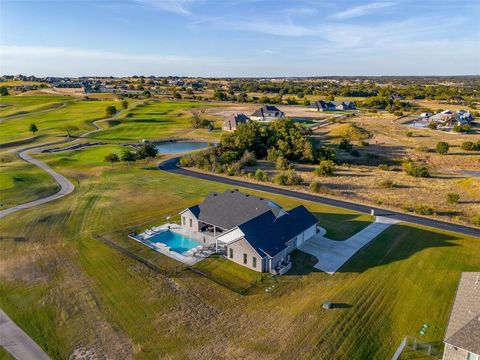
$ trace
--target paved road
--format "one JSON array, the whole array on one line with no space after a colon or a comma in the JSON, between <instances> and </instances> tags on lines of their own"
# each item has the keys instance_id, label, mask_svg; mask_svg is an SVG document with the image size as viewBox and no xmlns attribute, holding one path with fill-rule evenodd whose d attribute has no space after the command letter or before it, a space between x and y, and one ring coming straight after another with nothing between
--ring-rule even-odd
<instances>
[{"instance_id":1,"label":"paved road","mask_svg":"<svg viewBox=\"0 0 480 360\"><path fill-rule=\"evenodd\" d=\"M4 347L16 360L50 360L49 356L19 327L0 309L0 346Z\"/></svg>"},{"instance_id":2,"label":"paved road","mask_svg":"<svg viewBox=\"0 0 480 360\"><path fill-rule=\"evenodd\" d=\"M39 199L22 204L6 209L0 211L0 219L8 215L17 211L29 208L49 202L63 197L71 193L74 189L74 185L65 177L52 169L46 164L30 155L30 152L36 153L40 152L45 145L41 147L37 147L23 150L17 154L24 160L38 167L52 175L55 180L60 186L60 190L56 193L47 197Z\"/></svg>"},{"instance_id":3,"label":"paved road","mask_svg":"<svg viewBox=\"0 0 480 360\"><path fill-rule=\"evenodd\" d=\"M317 195L299 192L258 183L253 183L235 179L209 174L201 173L178 167L178 158L173 158L159 164L159 169L173 173L221 183L239 187L243 187L290 197L298 199L310 201L332 206L369 214L373 208L375 215L387 217L392 219L449 231L471 236L480 237L480 229L471 227L423 217L414 215L401 213L376 207L340 200L324 197Z\"/></svg>"}]
</instances>

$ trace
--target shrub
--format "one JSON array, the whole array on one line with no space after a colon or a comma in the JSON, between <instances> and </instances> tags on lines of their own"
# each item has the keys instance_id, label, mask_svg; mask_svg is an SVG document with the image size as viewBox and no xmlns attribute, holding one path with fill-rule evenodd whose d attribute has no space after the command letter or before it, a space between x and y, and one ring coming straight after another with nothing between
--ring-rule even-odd
<instances>
[{"instance_id":1,"label":"shrub","mask_svg":"<svg viewBox=\"0 0 480 360\"><path fill-rule=\"evenodd\" d=\"M360 152L358 150L354 149L353 148L350 152L350 155L357 157L360 157Z\"/></svg>"},{"instance_id":2,"label":"shrub","mask_svg":"<svg viewBox=\"0 0 480 360\"><path fill-rule=\"evenodd\" d=\"M407 137L413 137L413 132L412 131L408 131L406 134Z\"/></svg>"},{"instance_id":3,"label":"shrub","mask_svg":"<svg viewBox=\"0 0 480 360\"><path fill-rule=\"evenodd\" d=\"M434 209L427 205L417 205L414 210L414 211L416 214L425 215L433 215L434 213Z\"/></svg>"},{"instance_id":4,"label":"shrub","mask_svg":"<svg viewBox=\"0 0 480 360\"><path fill-rule=\"evenodd\" d=\"M365 141L361 141L360 143L362 147L363 146L366 147L370 145L369 142Z\"/></svg>"},{"instance_id":5,"label":"shrub","mask_svg":"<svg viewBox=\"0 0 480 360\"><path fill-rule=\"evenodd\" d=\"M411 161L407 161L402 164L402 165L405 172L409 175L415 177L422 177L426 178L430 177L430 174L428 169L426 166L422 166L416 165L412 162Z\"/></svg>"},{"instance_id":6,"label":"shrub","mask_svg":"<svg viewBox=\"0 0 480 360\"><path fill-rule=\"evenodd\" d=\"M326 186L319 182L315 181L309 185L310 192L311 191L315 193L330 194L331 192L331 190Z\"/></svg>"},{"instance_id":7,"label":"shrub","mask_svg":"<svg viewBox=\"0 0 480 360\"><path fill-rule=\"evenodd\" d=\"M268 176L265 171L261 170L262 169L257 169L255 173L255 179L259 181L268 181Z\"/></svg>"},{"instance_id":8,"label":"shrub","mask_svg":"<svg viewBox=\"0 0 480 360\"><path fill-rule=\"evenodd\" d=\"M449 144L446 142L440 141L442 142L438 142L435 149L436 152L443 155L448 153L449 149Z\"/></svg>"},{"instance_id":9,"label":"shrub","mask_svg":"<svg viewBox=\"0 0 480 360\"><path fill-rule=\"evenodd\" d=\"M335 173L336 166L334 162L330 160L322 160L319 165L314 171L314 173L318 176L331 176Z\"/></svg>"},{"instance_id":10,"label":"shrub","mask_svg":"<svg viewBox=\"0 0 480 360\"><path fill-rule=\"evenodd\" d=\"M460 195L457 193L448 193L447 196L447 201L450 203L458 203L459 199L460 199Z\"/></svg>"},{"instance_id":11,"label":"shrub","mask_svg":"<svg viewBox=\"0 0 480 360\"><path fill-rule=\"evenodd\" d=\"M475 225L480 226L480 213L476 215L472 218L472 223Z\"/></svg>"},{"instance_id":12,"label":"shrub","mask_svg":"<svg viewBox=\"0 0 480 360\"><path fill-rule=\"evenodd\" d=\"M393 188L395 185L393 181L386 179L388 180L381 180L378 184L379 187L382 188Z\"/></svg>"},{"instance_id":13,"label":"shrub","mask_svg":"<svg viewBox=\"0 0 480 360\"><path fill-rule=\"evenodd\" d=\"M462 149L468 151L474 151L479 149L480 148L478 144L473 143L475 142L468 141L466 141L462 143L461 146Z\"/></svg>"},{"instance_id":14,"label":"shrub","mask_svg":"<svg viewBox=\"0 0 480 360\"><path fill-rule=\"evenodd\" d=\"M342 139L339 144L339 148L348 152L352 150L353 146L348 138L342 138Z\"/></svg>"},{"instance_id":15,"label":"shrub","mask_svg":"<svg viewBox=\"0 0 480 360\"><path fill-rule=\"evenodd\" d=\"M278 150L272 147L268 149L267 150L267 160L272 161L276 161L277 157L281 156L280 155Z\"/></svg>"},{"instance_id":16,"label":"shrub","mask_svg":"<svg viewBox=\"0 0 480 360\"><path fill-rule=\"evenodd\" d=\"M257 160L254 153L253 152L245 151L240 160L239 160L242 165L249 166L254 166L257 164Z\"/></svg>"},{"instance_id":17,"label":"shrub","mask_svg":"<svg viewBox=\"0 0 480 360\"><path fill-rule=\"evenodd\" d=\"M220 162L223 164L230 164L238 160L238 154L236 151L230 150L228 150L226 151L220 155Z\"/></svg>"},{"instance_id":18,"label":"shrub","mask_svg":"<svg viewBox=\"0 0 480 360\"><path fill-rule=\"evenodd\" d=\"M287 170L292 168L292 163L290 162L282 156L278 156L275 162L275 168L278 170Z\"/></svg>"},{"instance_id":19,"label":"shrub","mask_svg":"<svg viewBox=\"0 0 480 360\"><path fill-rule=\"evenodd\" d=\"M384 171L388 171L390 170L390 166L386 164L379 164L378 167L378 169Z\"/></svg>"},{"instance_id":20,"label":"shrub","mask_svg":"<svg viewBox=\"0 0 480 360\"><path fill-rule=\"evenodd\" d=\"M466 124L462 126L462 130L463 132L467 132L471 131L471 126L468 124Z\"/></svg>"},{"instance_id":21,"label":"shrub","mask_svg":"<svg viewBox=\"0 0 480 360\"><path fill-rule=\"evenodd\" d=\"M273 182L279 185L296 185L301 184L303 180L302 177L292 170L288 170L278 174L273 178Z\"/></svg>"},{"instance_id":22,"label":"shrub","mask_svg":"<svg viewBox=\"0 0 480 360\"><path fill-rule=\"evenodd\" d=\"M183 167L193 167L195 164L195 162L191 155L185 155L187 156L183 156L180 160L180 165Z\"/></svg>"},{"instance_id":23,"label":"shrub","mask_svg":"<svg viewBox=\"0 0 480 360\"><path fill-rule=\"evenodd\" d=\"M399 110L395 111L394 110L394 115L397 116L403 116L403 112Z\"/></svg>"},{"instance_id":24,"label":"shrub","mask_svg":"<svg viewBox=\"0 0 480 360\"><path fill-rule=\"evenodd\" d=\"M437 125L435 123L431 122L428 124L428 128L433 130L437 129Z\"/></svg>"},{"instance_id":25,"label":"shrub","mask_svg":"<svg viewBox=\"0 0 480 360\"><path fill-rule=\"evenodd\" d=\"M463 132L463 129L461 125L456 124L455 126L454 124L453 130L454 132L458 132L459 133Z\"/></svg>"}]
</instances>

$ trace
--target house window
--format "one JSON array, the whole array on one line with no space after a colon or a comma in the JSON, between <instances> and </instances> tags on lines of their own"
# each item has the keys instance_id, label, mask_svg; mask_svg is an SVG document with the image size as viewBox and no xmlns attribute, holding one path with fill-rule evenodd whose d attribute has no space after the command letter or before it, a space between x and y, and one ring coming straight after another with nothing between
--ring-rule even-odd
<instances>
[{"instance_id":1,"label":"house window","mask_svg":"<svg viewBox=\"0 0 480 360\"><path fill-rule=\"evenodd\" d=\"M229 257L232 258L233 258L233 248L229 248Z\"/></svg>"},{"instance_id":2,"label":"house window","mask_svg":"<svg viewBox=\"0 0 480 360\"><path fill-rule=\"evenodd\" d=\"M190 227L194 226L192 224L192 219L189 219L189 223Z\"/></svg>"},{"instance_id":3,"label":"house window","mask_svg":"<svg viewBox=\"0 0 480 360\"><path fill-rule=\"evenodd\" d=\"M468 352L466 358L466 360L479 360L480 358L479 356L472 353Z\"/></svg>"},{"instance_id":4,"label":"house window","mask_svg":"<svg viewBox=\"0 0 480 360\"><path fill-rule=\"evenodd\" d=\"M245 252L243 255L243 263L246 264L247 264L247 255Z\"/></svg>"},{"instance_id":5,"label":"house window","mask_svg":"<svg viewBox=\"0 0 480 360\"><path fill-rule=\"evenodd\" d=\"M186 225L186 219L183 215L182 220L183 225Z\"/></svg>"},{"instance_id":6,"label":"house window","mask_svg":"<svg viewBox=\"0 0 480 360\"><path fill-rule=\"evenodd\" d=\"M257 265L257 259L256 257L252 257L252 265L255 269Z\"/></svg>"}]
</instances>

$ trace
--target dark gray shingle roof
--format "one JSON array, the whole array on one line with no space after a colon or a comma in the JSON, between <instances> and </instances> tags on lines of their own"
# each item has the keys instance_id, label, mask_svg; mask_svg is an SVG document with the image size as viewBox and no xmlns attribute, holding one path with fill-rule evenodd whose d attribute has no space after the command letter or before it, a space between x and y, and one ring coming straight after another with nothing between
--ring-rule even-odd
<instances>
[{"instance_id":1,"label":"dark gray shingle roof","mask_svg":"<svg viewBox=\"0 0 480 360\"><path fill-rule=\"evenodd\" d=\"M480 272L464 272L461 277L452 309L445 337L445 342L449 344L480 355Z\"/></svg>"},{"instance_id":2,"label":"dark gray shingle roof","mask_svg":"<svg viewBox=\"0 0 480 360\"><path fill-rule=\"evenodd\" d=\"M237 125L242 124L248 122L249 118L244 114L243 113L240 113L236 114L232 114L227 117L224 122L222 126L225 127L229 128L231 130L235 130L237 127Z\"/></svg>"},{"instance_id":3,"label":"dark gray shingle roof","mask_svg":"<svg viewBox=\"0 0 480 360\"><path fill-rule=\"evenodd\" d=\"M229 230L253 218L266 212L271 211L277 216L283 209L271 200L244 193L237 190L227 190L223 193L210 193L203 202L190 208L192 212L200 221Z\"/></svg>"},{"instance_id":4,"label":"dark gray shingle roof","mask_svg":"<svg viewBox=\"0 0 480 360\"><path fill-rule=\"evenodd\" d=\"M303 206L297 207L278 217L278 216L269 211L238 226L238 227L244 234L245 239L261 256L268 255L272 257L287 247L286 242L292 239L296 236L310 227L318 223L318 219Z\"/></svg>"},{"instance_id":5,"label":"dark gray shingle roof","mask_svg":"<svg viewBox=\"0 0 480 360\"><path fill-rule=\"evenodd\" d=\"M273 105L265 105L255 111L251 116L255 116L264 117L268 116L269 117L281 117L283 113L283 112Z\"/></svg>"}]
</instances>

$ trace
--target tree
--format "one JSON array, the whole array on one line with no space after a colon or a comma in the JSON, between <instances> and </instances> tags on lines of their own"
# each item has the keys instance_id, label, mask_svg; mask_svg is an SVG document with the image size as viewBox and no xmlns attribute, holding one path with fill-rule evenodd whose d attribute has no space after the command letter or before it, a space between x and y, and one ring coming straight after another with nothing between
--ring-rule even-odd
<instances>
[{"instance_id":1,"label":"tree","mask_svg":"<svg viewBox=\"0 0 480 360\"><path fill-rule=\"evenodd\" d=\"M67 126L63 126L61 129L67 133L67 137L71 137L71 132L79 130L78 127L71 125L65 125Z\"/></svg>"},{"instance_id":2,"label":"tree","mask_svg":"<svg viewBox=\"0 0 480 360\"><path fill-rule=\"evenodd\" d=\"M441 142L443 141L439 142L438 142L435 149L436 152L443 155L448 153L449 149L449 144L446 142Z\"/></svg>"},{"instance_id":3,"label":"tree","mask_svg":"<svg viewBox=\"0 0 480 360\"><path fill-rule=\"evenodd\" d=\"M128 150L124 150L121 157L121 161L126 162L129 164L136 161L137 159L137 154L132 151Z\"/></svg>"},{"instance_id":4,"label":"tree","mask_svg":"<svg viewBox=\"0 0 480 360\"><path fill-rule=\"evenodd\" d=\"M109 117L114 117L112 116L116 115L117 111L116 107L112 105L108 106L107 105L106 111L106 115Z\"/></svg>"},{"instance_id":5,"label":"tree","mask_svg":"<svg viewBox=\"0 0 480 360\"><path fill-rule=\"evenodd\" d=\"M105 162L110 162L113 167L113 163L121 161L116 153L111 153L107 155L106 155L104 159Z\"/></svg>"},{"instance_id":6,"label":"tree","mask_svg":"<svg viewBox=\"0 0 480 360\"><path fill-rule=\"evenodd\" d=\"M447 196L447 201L450 203L458 203L459 199L460 199L460 195L457 193L448 193Z\"/></svg>"},{"instance_id":7,"label":"tree","mask_svg":"<svg viewBox=\"0 0 480 360\"><path fill-rule=\"evenodd\" d=\"M144 143L139 149L137 153L138 158L141 159L152 158L156 157L158 153L158 149L156 147L153 143Z\"/></svg>"},{"instance_id":8,"label":"tree","mask_svg":"<svg viewBox=\"0 0 480 360\"><path fill-rule=\"evenodd\" d=\"M261 170L262 169L257 169L255 173L255 179L258 181L266 181L268 180L268 176L265 171Z\"/></svg>"},{"instance_id":9,"label":"tree","mask_svg":"<svg viewBox=\"0 0 480 360\"><path fill-rule=\"evenodd\" d=\"M319 165L314 171L315 174L319 176L331 176L334 174L336 167L335 163L331 160L322 160Z\"/></svg>"},{"instance_id":10,"label":"tree","mask_svg":"<svg viewBox=\"0 0 480 360\"><path fill-rule=\"evenodd\" d=\"M33 124L30 124L29 129L30 133L31 131L33 136L38 130L38 129L36 125L32 123Z\"/></svg>"},{"instance_id":11,"label":"tree","mask_svg":"<svg viewBox=\"0 0 480 360\"><path fill-rule=\"evenodd\" d=\"M7 96L9 95L8 88L5 86L1 86L0 89L0 96Z\"/></svg>"},{"instance_id":12,"label":"tree","mask_svg":"<svg viewBox=\"0 0 480 360\"><path fill-rule=\"evenodd\" d=\"M127 100L123 100L121 103L122 109L126 110L126 108L127 110L129 105Z\"/></svg>"}]
</instances>

